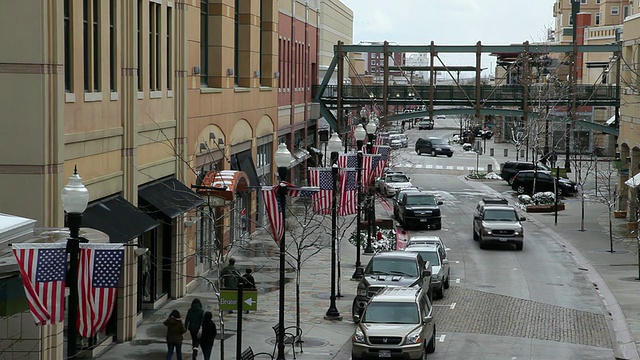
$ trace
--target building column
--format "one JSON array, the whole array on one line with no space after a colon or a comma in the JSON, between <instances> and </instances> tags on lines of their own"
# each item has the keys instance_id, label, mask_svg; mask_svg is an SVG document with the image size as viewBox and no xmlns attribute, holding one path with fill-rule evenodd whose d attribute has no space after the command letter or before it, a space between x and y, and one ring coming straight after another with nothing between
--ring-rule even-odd
<instances>
[{"instance_id":1,"label":"building column","mask_svg":"<svg viewBox=\"0 0 640 360\"><path fill-rule=\"evenodd\" d=\"M184 297L186 293L186 240L184 228L184 217L187 214L182 214L172 221L173 223L171 229L171 258L175 260L171 264L171 281L172 285L169 293L170 298L175 299Z\"/></svg>"}]
</instances>

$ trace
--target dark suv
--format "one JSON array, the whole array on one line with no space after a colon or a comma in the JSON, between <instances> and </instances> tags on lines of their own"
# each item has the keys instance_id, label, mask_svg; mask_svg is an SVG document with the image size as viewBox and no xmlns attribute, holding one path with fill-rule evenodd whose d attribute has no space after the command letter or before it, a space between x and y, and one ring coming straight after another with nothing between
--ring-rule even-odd
<instances>
[{"instance_id":1,"label":"dark suv","mask_svg":"<svg viewBox=\"0 0 640 360\"><path fill-rule=\"evenodd\" d=\"M533 162L517 161L508 161L501 165L501 171L500 176L511 185L513 178L519 171L528 170L534 170L534 166ZM537 169L540 170L549 171L550 169L542 163L537 163Z\"/></svg>"},{"instance_id":2,"label":"dark suv","mask_svg":"<svg viewBox=\"0 0 640 360\"><path fill-rule=\"evenodd\" d=\"M437 199L435 195L419 191L415 192L407 192L398 202L397 218L405 229L422 227L433 228L437 230L441 229L441 212L439 206L444 203Z\"/></svg>"},{"instance_id":3,"label":"dark suv","mask_svg":"<svg viewBox=\"0 0 640 360\"><path fill-rule=\"evenodd\" d=\"M420 155L424 153L429 154L434 157L438 155L447 155L448 157L452 157L453 151L450 145L444 140L440 138L431 137L426 139L420 138L416 141L415 146L415 150L418 155Z\"/></svg>"},{"instance_id":4,"label":"dark suv","mask_svg":"<svg viewBox=\"0 0 640 360\"><path fill-rule=\"evenodd\" d=\"M548 191L552 192L557 191L557 195L561 196L574 195L577 191L577 184L566 178L561 177L558 179L552 175L549 171L538 171L528 170L518 172L512 180L512 189L516 191L519 194L533 194L534 186L534 178L535 180L535 192L543 192Z\"/></svg>"},{"instance_id":5,"label":"dark suv","mask_svg":"<svg viewBox=\"0 0 640 360\"><path fill-rule=\"evenodd\" d=\"M431 265L423 260L419 253L400 251L390 251L376 254L372 257L364 270L364 274L358 285L356 296L352 305L352 314L354 322L358 321L356 315L360 316L368 301L381 289L385 287L391 287L406 286L413 287L417 286L427 290L430 299L433 297L430 291L431 275Z\"/></svg>"}]
</instances>

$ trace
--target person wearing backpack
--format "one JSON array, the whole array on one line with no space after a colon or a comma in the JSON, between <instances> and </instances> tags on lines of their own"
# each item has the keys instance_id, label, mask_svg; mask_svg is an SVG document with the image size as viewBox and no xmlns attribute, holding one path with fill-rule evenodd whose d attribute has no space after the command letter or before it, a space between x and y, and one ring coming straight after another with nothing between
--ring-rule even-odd
<instances>
[{"instance_id":1,"label":"person wearing backpack","mask_svg":"<svg viewBox=\"0 0 640 360\"><path fill-rule=\"evenodd\" d=\"M204 313L204 318L202 324L202 329L200 341L200 345L202 349L204 360L210 360L215 338L217 333L217 329L215 324L211 317L213 317L211 312L208 311Z\"/></svg>"},{"instance_id":2,"label":"person wearing backpack","mask_svg":"<svg viewBox=\"0 0 640 360\"><path fill-rule=\"evenodd\" d=\"M185 328L190 332L192 340L193 355L193 359L196 359L198 353L199 341L198 335L203 321L204 313L203 307L201 301L196 297L192 302L190 308L187 313L185 320Z\"/></svg>"}]
</instances>

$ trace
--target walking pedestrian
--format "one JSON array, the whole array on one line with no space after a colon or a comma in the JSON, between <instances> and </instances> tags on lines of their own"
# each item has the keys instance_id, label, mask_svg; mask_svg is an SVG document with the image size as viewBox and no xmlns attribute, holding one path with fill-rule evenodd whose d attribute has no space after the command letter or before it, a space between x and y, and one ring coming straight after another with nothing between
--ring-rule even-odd
<instances>
[{"instance_id":1,"label":"walking pedestrian","mask_svg":"<svg viewBox=\"0 0 640 360\"><path fill-rule=\"evenodd\" d=\"M244 289L251 290L256 290L256 285L255 280L252 274L252 269L250 268L246 268L245 272L242 276L243 279ZM245 310L245 314L249 314L249 310Z\"/></svg>"},{"instance_id":2,"label":"walking pedestrian","mask_svg":"<svg viewBox=\"0 0 640 360\"><path fill-rule=\"evenodd\" d=\"M550 159L549 157L551 168L555 168L557 159L557 154L554 150L553 149L550 155Z\"/></svg>"},{"instance_id":3,"label":"walking pedestrian","mask_svg":"<svg viewBox=\"0 0 640 360\"><path fill-rule=\"evenodd\" d=\"M229 260L228 265L223 268L221 272L221 281L223 289L237 289L240 276L240 272L238 270L235 266L235 260L232 256ZM229 310L229 313L233 313L233 310Z\"/></svg>"},{"instance_id":4,"label":"walking pedestrian","mask_svg":"<svg viewBox=\"0 0 640 360\"><path fill-rule=\"evenodd\" d=\"M190 332L192 340L192 355L193 359L196 359L198 353L199 341L199 333L202 324L204 313L203 307L201 301L196 297L192 302L190 308L187 313L185 320L185 328Z\"/></svg>"},{"instance_id":5,"label":"walking pedestrian","mask_svg":"<svg viewBox=\"0 0 640 360\"><path fill-rule=\"evenodd\" d=\"M179 311L174 309L170 314L169 318L163 322L166 327L167 325L167 330L166 339L168 351L167 350L166 360L171 360L175 351L178 360L182 360L182 351L183 334L187 331L184 325Z\"/></svg>"},{"instance_id":6,"label":"walking pedestrian","mask_svg":"<svg viewBox=\"0 0 640 360\"><path fill-rule=\"evenodd\" d=\"M204 360L210 360L210 358L214 344L214 341L217 333L217 329L215 324L211 317L213 317L211 312L208 311L204 313L204 318L202 324L202 330L201 334L200 345L202 349Z\"/></svg>"}]
</instances>

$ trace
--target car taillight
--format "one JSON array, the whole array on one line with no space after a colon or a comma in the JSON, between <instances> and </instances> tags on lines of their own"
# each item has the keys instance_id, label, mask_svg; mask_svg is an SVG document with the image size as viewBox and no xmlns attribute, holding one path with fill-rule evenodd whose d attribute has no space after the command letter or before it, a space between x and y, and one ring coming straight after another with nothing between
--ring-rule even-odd
<instances>
[{"instance_id":1,"label":"car taillight","mask_svg":"<svg viewBox=\"0 0 640 360\"><path fill-rule=\"evenodd\" d=\"M517 173L513 178L514 181L517 179L518 175Z\"/></svg>"}]
</instances>

